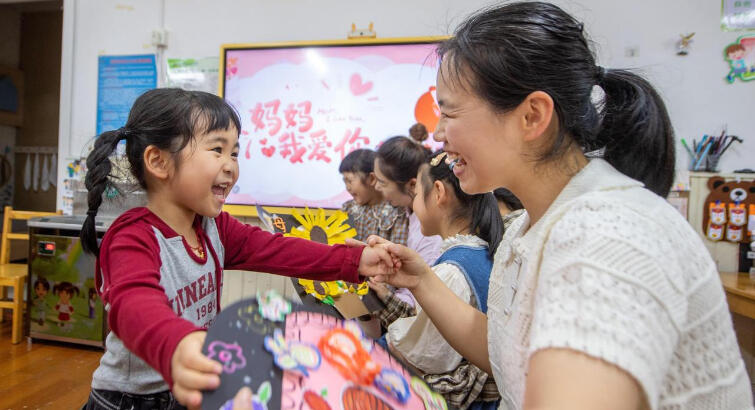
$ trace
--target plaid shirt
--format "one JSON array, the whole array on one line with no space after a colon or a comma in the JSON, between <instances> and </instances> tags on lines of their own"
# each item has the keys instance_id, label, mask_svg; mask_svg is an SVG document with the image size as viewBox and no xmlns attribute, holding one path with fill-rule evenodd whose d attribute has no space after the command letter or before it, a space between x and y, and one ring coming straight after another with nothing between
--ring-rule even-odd
<instances>
[{"instance_id":1,"label":"plaid shirt","mask_svg":"<svg viewBox=\"0 0 755 410\"><path fill-rule=\"evenodd\" d=\"M387 202L383 202L375 205L360 205L351 199L343 204L341 210L345 212L349 215L349 221L352 227L356 229L357 233L356 239L364 241L371 235L377 235L390 241L397 244L406 245L408 236L408 230L409 222L404 208L400 208L394 207Z\"/></svg>"},{"instance_id":2,"label":"plaid shirt","mask_svg":"<svg viewBox=\"0 0 755 410\"><path fill-rule=\"evenodd\" d=\"M423 378L433 390L443 395L446 400L451 407L463 410L468 408L474 401L491 402L499 401L500 397L497 387L493 378L483 371L465 360L463 360L458 366L451 371L439 374L424 374ZM391 294L385 302L386 308L378 312L381 325L386 328L397 319L416 315L416 309L405 302L400 300Z\"/></svg>"}]
</instances>

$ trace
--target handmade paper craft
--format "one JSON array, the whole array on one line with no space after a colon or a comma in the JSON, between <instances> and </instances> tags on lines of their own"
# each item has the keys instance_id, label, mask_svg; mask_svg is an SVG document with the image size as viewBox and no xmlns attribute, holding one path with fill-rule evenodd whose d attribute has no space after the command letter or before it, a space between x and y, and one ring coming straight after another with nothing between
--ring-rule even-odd
<instances>
[{"instance_id":1,"label":"handmade paper craft","mask_svg":"<svg viewBox=\"0 0 755 410\"><path fill-rule=\"evenodd\" d=\"M268 302L277 299L279 295L269 293L261 296L262 302L255 299L241 301L222 311L208 331L203 351L209 357L222 363L221 385L215 390L203 392L202 409L231 409L233 398L241 387L248 386L254 391L252 406L255 410L278 409L295 410L364 409L434 409L443 410L447 408L443 397L433 392L388 352L365 335L357 322L341 320L323 313L313 311L322 306L292 305L291 314L280 313L284 316L283 321L274 321L261 314ZM286 309L275 309L276 313Z\"/></svg>"},{"instance_id":2,"label":"handmade paper craft","mask_svg":"<svg viewBox=\"0 0 755 410\"><path fill-rule=\"evenodd\" d=\"M278 367L284 370L291 370L298 371L306 377L308 373L307 369L315 370L321 365L321 356L319 351L316 346L310 344L295 341L290 343L285 340L280 329L275 329L273 336L265 336L265 348L275 356L275 362Z\"/></svg>"},{"instance_id":3,"label":"handmade paper craft","mask_svg":"<svg viewBox=\"0 0 755 410\"><path fill-rule=\"evenodd\" d=\"M279 322L283 321L286 315L290 313L292 308L291 303L284 298L274 290L268 292L262 296L258 293L257 298L259 305L259 312L262 317L269 320Z\"/></svg>"},{"instance_id":4,"label":"handmade paper craft","mask_svg":"<svg viewBox=\"0 0 755 410\"><path fill-rule=\"evenodd\" d=\"M208 346L208 358L215 359L223 364L223 371L227 373L233 373L238 369L243 369L246 365L246 360L240 346L235 343L225 343L216 339Z\"/></svg>"}]
</instances>

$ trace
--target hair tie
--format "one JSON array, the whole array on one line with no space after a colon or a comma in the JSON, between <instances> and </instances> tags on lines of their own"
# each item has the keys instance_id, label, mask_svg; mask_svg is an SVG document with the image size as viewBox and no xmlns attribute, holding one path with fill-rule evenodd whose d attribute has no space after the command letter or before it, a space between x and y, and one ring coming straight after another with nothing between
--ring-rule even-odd
<instances>
[{"instance_id":1,"label":"hair tie","mask_svg":"<svg viewBox=\"0 0 755 410\"><path fill-rule=\"evenodd\" d=\"M118 133L119 140L126 139L131 133L132 132L125 127L122 127L117 130L117 135Z\"/></svg>"},{"instance_id":2,"label":"hair tie","mask_svg":"<svg viewBox=\"0 0 755 410\"><path fill-rule=\"evenodd\" d=\"M96 217L98 211L96 210L98 209L88 209L86 213L87 215L93 217L93 218Z\"/></svg>"}]
</instances>

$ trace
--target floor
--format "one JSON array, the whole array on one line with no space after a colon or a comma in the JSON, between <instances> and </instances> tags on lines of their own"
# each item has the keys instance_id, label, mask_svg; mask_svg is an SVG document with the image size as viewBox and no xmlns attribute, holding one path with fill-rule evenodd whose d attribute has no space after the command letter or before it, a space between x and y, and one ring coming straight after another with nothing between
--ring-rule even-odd
<instances>
[{"instance_id":1,"label":"floor","mask_svg":"<svg viewBox=\"0 0 755 410\"><path fill-rule=\"evenodd\" d=\"M11 344L10 312L6 311L3 321L0 325L0 396L0 410L13 409L79 409L85 402L89 393L92 374L99 362L103 350L86 347L75 347L67 344L37 341L30 343Z\"/></svg>"}]
</instances>

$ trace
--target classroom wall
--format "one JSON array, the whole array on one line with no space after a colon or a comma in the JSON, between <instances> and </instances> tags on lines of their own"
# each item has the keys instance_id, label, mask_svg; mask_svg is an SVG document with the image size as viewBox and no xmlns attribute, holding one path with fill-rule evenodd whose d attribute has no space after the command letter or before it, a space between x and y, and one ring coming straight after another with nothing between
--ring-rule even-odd
<instances>
[{"instance_id":1,"label":"classroom wall","mask_svg":"<svg viewBox=\"0 0 755 410\"><path fill-rule=\"evenodd\" d=\"M365 28L372 20L379 37L427 36L449 34L462 17L489 2L476 0L465 1L433 0L358 2L339 0L281 0L273 2L257 0L65 0L64 5L64 32L61 83L60 158L68 158L86 155L84 148L95 132L97 80L97 56L101 54L133 54L155 52L149 40L153 29L164 27L169 31L169 42L164 57L201 57L218 55L220 43L343 39L353 22ZM594 41L600 64L607 67L632 67L647 75L665 98L678 137L699 138L705 133L717 133L726 124L730 133L745 137L746 143L732 148L721 161L721 170L727 172L746 167L755 168L755 117L752 113L755 102L755 82L726 84L724 80L729 65L723 60L723 49L744 32L723 32L720 28L720 0L671 0L663 2L640 0L629 2L581 0L577 1L554 1L583 20ZM689 56L681 57L674 53L679 34L696 32ZM681 180L685 180L689 160L680 145L677 166ZM59 178L63 177L65 161L60 161Z\"/></svg>"}]
</instances>

